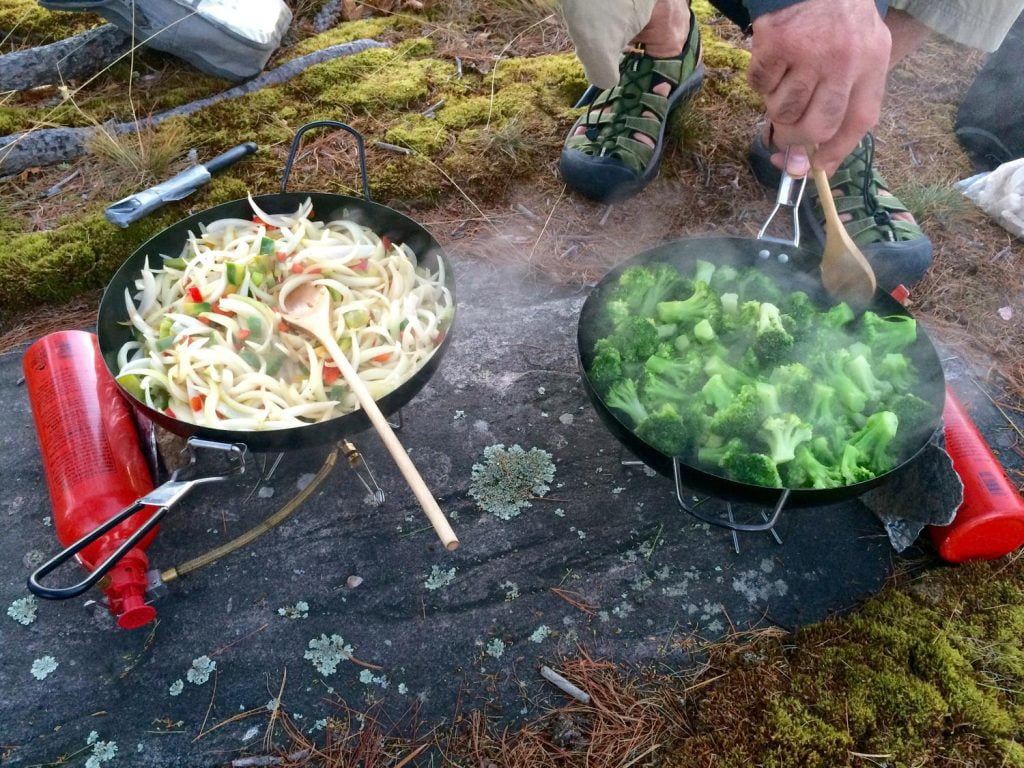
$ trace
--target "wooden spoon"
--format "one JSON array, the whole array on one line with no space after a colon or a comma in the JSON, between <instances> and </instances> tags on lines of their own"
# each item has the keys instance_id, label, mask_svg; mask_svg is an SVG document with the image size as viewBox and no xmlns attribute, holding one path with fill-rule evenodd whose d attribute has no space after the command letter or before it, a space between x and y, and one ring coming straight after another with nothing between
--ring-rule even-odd
<instances>
[{"instance_id":1,"label":"wooden spoon","mask_svg":"<svg viewBox=\"0 0 1024 768\"><path fill-rule=\"evenodd\" d=\"M318 339L325 347L395 461L446 549L450 551L459 548L459 541L436 501L362 380L333 337L330 318L330 297L326 288L312 283L307 283L293 290L287 297L287 305L282 304L281 308L284 318L289 324L302 328Z\"/></svg>"},{"instance_id":2,"label":"wooden spoon","mask_svg":"<svg viewBox=\"0 0 1024 768\"><path fill-rule=\"evenodd\" d=\"M825 218L826 239L821 264L821 275L824 286L832 297L855 305L864 306L870 303L876 290L876 280L872 267L850 237L839 217L828 178L823 170L814 167L813 176Z\"/></svg>"}]
</instances>

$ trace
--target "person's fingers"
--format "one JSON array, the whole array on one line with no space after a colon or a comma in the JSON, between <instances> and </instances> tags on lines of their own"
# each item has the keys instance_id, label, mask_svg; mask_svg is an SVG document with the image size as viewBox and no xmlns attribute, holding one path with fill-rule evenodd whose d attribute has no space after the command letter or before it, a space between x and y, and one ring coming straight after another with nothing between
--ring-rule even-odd
<instances>
[{"instance_id":1,"label":"person's fingers","mask_svg":"<svg viewBox=\"0 0 1024 768\"><path fill-rule=\"evenodd\" d=\"M813 72L789 68L774 90L764 96L765 106L769 119L777 126L789 126L799 123L804 116L813 96L818 79Z\"/></svg>"},{"instance_id":2,"label":"person's fingers","mask_svg":"<svg viewBox=\"0 0 1024 768\"><path fill-rule=\"evenodd\" d=\"M789 153L788 160L784 152L776 152L772 154L770 159L772 164L781 170L785 170L789 175L798 178L805 176L811 171L811 162L805 150L800 147L791 147Z\"/></svg>"},{"instance_id":3,"label":"person's fingers","mask_svg":"<svg viewBox=\"0 0 1024 768\"><path fill-rule=\"evenodd\" d=\"M755 92L762 94L767 94L775 91L788 70L788 61L783 57L778 55L772 47L760 45L756 35L753 44L752 56L748 68L748 83Z\"/></svg>"},{"instance_id":4,"label":"person's fingers","mask_svg":"<svg viewBox=\"0 0 1024 768\"><path fill-rule=\"evenodd\" d=\"M881 94L884 89L884 79L879 83L860 83L852 90L848 109L841 127L827 140L819 143L814 159L814 166L822 168L830 175L858 144L867 132L875 126L879 117Z\"/></svg>"}]
</instances>

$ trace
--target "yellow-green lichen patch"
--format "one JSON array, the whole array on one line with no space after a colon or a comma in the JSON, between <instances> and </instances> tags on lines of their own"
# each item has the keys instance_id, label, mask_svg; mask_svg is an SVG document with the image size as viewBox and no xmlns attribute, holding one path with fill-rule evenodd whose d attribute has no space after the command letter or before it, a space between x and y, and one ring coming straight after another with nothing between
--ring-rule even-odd
<instances>
[{"instance_id":1,"label":"yellow-green lichen patch","mask_svg":"<svg viewBox=\"0 0 1024 768\"><path fill-rule=\"evenodd\" d=\"M350 42L359 39L379 39L387 32L392 32L417 29L423 25L411 17L400 15L391 15L341 23L331 29L302 41L293 48L283 60L284 61L334 45Z\"/></svg>"},{"instance_id":2,"label":"yellow-green lichen patch","mask_svg":"<svg viewBox=\"0 0 1024 768\"><path fill-rule=\"evenodd\" d=\"M434 119L417 114L406 116L400 119L398 123L389 128L385 136L386 141L412 150L420 154L431 155L437 154L448 144L449 136L443 125Z\"/></svg>"},{"instance_id":3,"label":"yellow-green lichen patch","mask_svg":"<svg viewBox=\"0 0 1024 768\"><path fill-rule=\"evenodd\" d=\"M34 0L0 0L0 31L3 37L10 35L9 41L24 47L39 45L58 41L103 23L103 20L90 13L49 11L43 8Z\"/></svg>"},{"instance_id":4,"label":"yellow-green lichen patch","mask_svg":"<svg viewBox=\"0 0 1024 768\"><path fill-rule=\"evenodd\" d=\"M587 81L581 65L574 53L563 53L501 61L496 67L495 82L500 86L512 83L525 83L555 102L569 107L580 97L587 86Z\"/></svg>"}]
</instances>

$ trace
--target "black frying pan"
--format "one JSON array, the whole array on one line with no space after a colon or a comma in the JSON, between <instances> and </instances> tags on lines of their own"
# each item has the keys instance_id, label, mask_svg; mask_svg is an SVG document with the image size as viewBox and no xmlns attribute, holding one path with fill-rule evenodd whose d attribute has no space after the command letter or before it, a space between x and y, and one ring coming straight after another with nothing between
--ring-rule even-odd
<instances>
[{"instance_id":1,"label":"black frying pan","mask_svg":"<svg viewBox=\"0 0 1024 768\"><path fill-rule=\"evenodd\" d=\"M860 483L828 489L777 489L737 482L676 457L665 455L639 438L604 402L591 383L587 372L593 359L594 341L607 334L601 315L607 296L615 287L621 272L628 267L658 262L672 263L684 274L692 274L698 259L741 267L756 265L770 274L781 287L793 291L803 290L822 303L827 300L817 271L821 255L786 243L762 239L731 237L703 237L671 241L643 252L609 272L590 293L582 308L578 328L578 353L584 386L599 416L613 435L644 462L660 473L676 479L692 489L731 501L755 503L768 506L784 503L791 506L819 506L853 498L885 482L912 462L925 448L934 431L940 427L945 395L944 376L935 348L919 325L916 343L905 352L917 367L921 383L916 394L934 406L934 426L921 432L919 445L901 457L896 467L884 474ZM909 315L905 308L889 295L879 290L867 308L881 315Z\"/></svg>"},{"instance_id":2,"label":"black frying pan","mask_svg":"<svg viewBox=\"0 0 1024 768\"><path fill-rule=\"evenodd\" d=\"M294 212L308 197L312 202L316 221L348 219L368 227L381 236L386 236L393 242L407 244L417 256L419 263L434 272L443 263L446 285L454 298L454 276L444 253L432 235L418 223L393 209L371 201L368 187L364 144L361 134L343 123L325 120L310 123L300 128L293 140L284 170L280 193L254 197L258 205L269 214ZM117 270L104 292L99 309L97 334L101 354L112 375L117 375L117 351L132 338L124 298L125 287L134 295L136 282L147 256L155 263L161 253L176 257L187 241L188 233L198 231L199 225L225 218L251 218L253 213L247 199L238 199L197 213L167 228L140 246ZM340 128L355 136L362 175L363 198L321 193L285 192L288 177L303 134L308 130L323 126ZM149 407L125 391L128 401L153 422L180 436L199 438L224 444L243 443L252 451L287 450L332 442L342 437L360 432L371 425L362 409L326 421L283 429L259 431L233 431L199 426L176 419ZM400 409L420 391L437 368L450 341L450 326L441 343L432 356L411 378L377 402L382 412L387 416Z\"/></svg>"}]
</instances>

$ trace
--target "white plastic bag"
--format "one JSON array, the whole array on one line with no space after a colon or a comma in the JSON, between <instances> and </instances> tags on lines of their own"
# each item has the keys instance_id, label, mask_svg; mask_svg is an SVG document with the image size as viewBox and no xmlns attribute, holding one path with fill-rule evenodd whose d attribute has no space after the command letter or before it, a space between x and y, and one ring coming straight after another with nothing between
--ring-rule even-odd
<instances>
[{"instance_id":1,"label":"white plastic bag","mask_svg":"<svg viewBox=\"0 0 1024 768\"><path fill-rule=\"evenodd\" d=\"M998 223L1017 237L1024 240L1024 157L1001 164L993 171L968 178L958 184L965 195L975 203Z\"/></svg>"}]
</instances>

